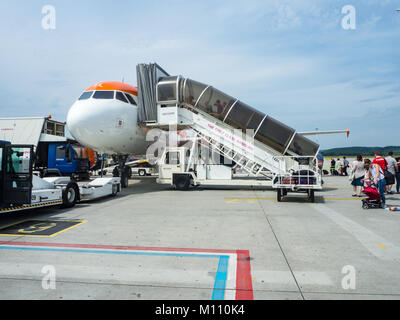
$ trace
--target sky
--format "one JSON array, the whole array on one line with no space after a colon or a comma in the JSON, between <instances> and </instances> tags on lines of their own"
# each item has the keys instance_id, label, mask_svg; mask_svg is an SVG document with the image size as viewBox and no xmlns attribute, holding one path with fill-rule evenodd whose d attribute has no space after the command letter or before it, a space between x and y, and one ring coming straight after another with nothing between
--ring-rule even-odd
<instances>
[{"instance_id":1,"label":"sky","mask_svg":"<svg viewBox=\"0 0 400 320\"><path fill-rule=\"evenodd\" d=\"M399 145L400 103L400 11L400 1L384 0L291 0L227 1L221 0L183 1L179 0L147 1L72 1L50 0L44 1L0 0L0 11L0 117L46 116L50 114L56 120L65 121L68 110L84 89L100 81L124 81L136 86L136 64L156 62L172 75L181 75L213 86L290 126L299 131L351 129L349 140L343 135L321 135L314 137L323 149L353 146L380 146ZM48 4L55 9L55 29L43 28L43 21L48 22L48 11L41 11ZM347 6L354 8L354 16L343 8Z\"/></svg>"}]
</instances>

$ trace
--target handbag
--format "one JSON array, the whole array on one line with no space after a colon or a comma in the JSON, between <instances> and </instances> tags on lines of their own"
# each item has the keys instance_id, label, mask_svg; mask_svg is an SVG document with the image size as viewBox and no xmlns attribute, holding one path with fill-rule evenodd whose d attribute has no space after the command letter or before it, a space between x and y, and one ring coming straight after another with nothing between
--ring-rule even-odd
<instances>
[{"instance_id":1,"label":"handbag","mask_svg":"<svg viewBox=\"0 0 400 320\"><path fill-rule=\"evenodd\" d=\"M387 186L388 185L393 185L395 182L395 177L391 172L386 169L384 170L384 174Z\"/></svg>"}]
</instances>

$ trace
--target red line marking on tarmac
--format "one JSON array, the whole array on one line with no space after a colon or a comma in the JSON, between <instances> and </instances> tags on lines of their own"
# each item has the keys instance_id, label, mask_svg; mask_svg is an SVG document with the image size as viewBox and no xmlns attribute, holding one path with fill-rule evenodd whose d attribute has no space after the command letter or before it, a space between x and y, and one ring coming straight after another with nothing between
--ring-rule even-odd
<instances>
[{"instance_id":1,"label":"red line marking on tarmac","mask_svg":"<svg viewBox=\"0 0 400 320\"><path fill-rule=\"evenodd\" d=\"M121 250L152 251L177 252L206 253L219 253L223 254L226 253L237 254L236 286L236 300L253 300L253 291L251 275L251 268L249 250L232 250L212 249L180 248L158 247L125 246L113 245L82 244L51 243L37 242L0 241L0 245L21 245L19 246L47 247L82 248L108 249Z\"/></svg>"},{"instance_id":2,"label":"red line marking on tarmac","mask_svg":"<svg viewBox=\"0 0 400 320\"><path fill-rule=\"evenodd\" d=\"M184 248L155 247L128 246L108 245L84 244L76 244L54 243L32 242L3 241L0 241L0 245L6 245L4 244L13 245L38 246L57 247L80 248L91 248L104 249L125 250L161 251L173 252L177 251L181 252L214 253L233 253L233 254L237 253L237 250L208 249Z\"/></svg>"},{"instance_id":3,"label":"red line marking on tarmac","mask_svg":"<svg viewBox=\"0 0 400 320\"><path fill-rule=\"evenodd\" d=\"M253 294L252 281L251 275L250 256L248 250L236 250L237 257L237 261L236 282L236 300L254 300Z\"/></svg>"}]
</instances>

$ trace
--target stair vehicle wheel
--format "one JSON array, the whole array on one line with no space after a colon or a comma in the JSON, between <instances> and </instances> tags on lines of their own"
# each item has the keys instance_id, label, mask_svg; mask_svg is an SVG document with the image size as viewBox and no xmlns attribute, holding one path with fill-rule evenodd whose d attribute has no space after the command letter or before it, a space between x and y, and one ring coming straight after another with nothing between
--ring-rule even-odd
<instances>
[{"instance_id":1,"label":"stair vehicle wheel","mask_svg":"<svg viewBox=\"0 0 400 320\"><path fill-rule=\"evenodd\" d=\"M184 175L181 175L177 177L175 181L175 185L177 190L182 190L184 191L189 189L190 185L190 179L189 177Z\"/></svg>"}]
</instances>

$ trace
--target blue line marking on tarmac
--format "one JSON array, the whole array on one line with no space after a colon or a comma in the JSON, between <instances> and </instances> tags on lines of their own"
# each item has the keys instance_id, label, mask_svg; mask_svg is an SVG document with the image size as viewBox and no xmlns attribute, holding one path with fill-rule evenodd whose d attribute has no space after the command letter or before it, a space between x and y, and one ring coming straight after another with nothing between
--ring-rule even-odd
<instances>
[{"instance_id":1,"label":"blue line marking on tarmac","mask_svg":"<svg viewBox=\"0 0 400 320\"><path fill-rule=\"evenodd\" d=\"M228 268L229 256L225 255L216 255L198 254L184 253L162 252L127 251L107 250L74 249L64 248L48 248L30 247L8 246L1 246L0 244L0 249L5 250L16 250L37 251L60 252L90 253L105 254L128 254L133 255L166 256L189 257L212 258L219 258L219 262L214 284L212 295L212 300L224 300L226 282L227 278L227 272Z\"/></svg>"},{"instance_id":2,"label":"blue line marking on tarmac","mask_svg":"<svg viewBox=\"0 0 400 320\"><path fill-rule=\"evenodd\" d=\"M222 300L224 299L225 291L227 276L228 266L229 256L220 256L220 258L218 268L216 275L213 292L212 296L212 300Z\"/></svg>"}]
</instances>

